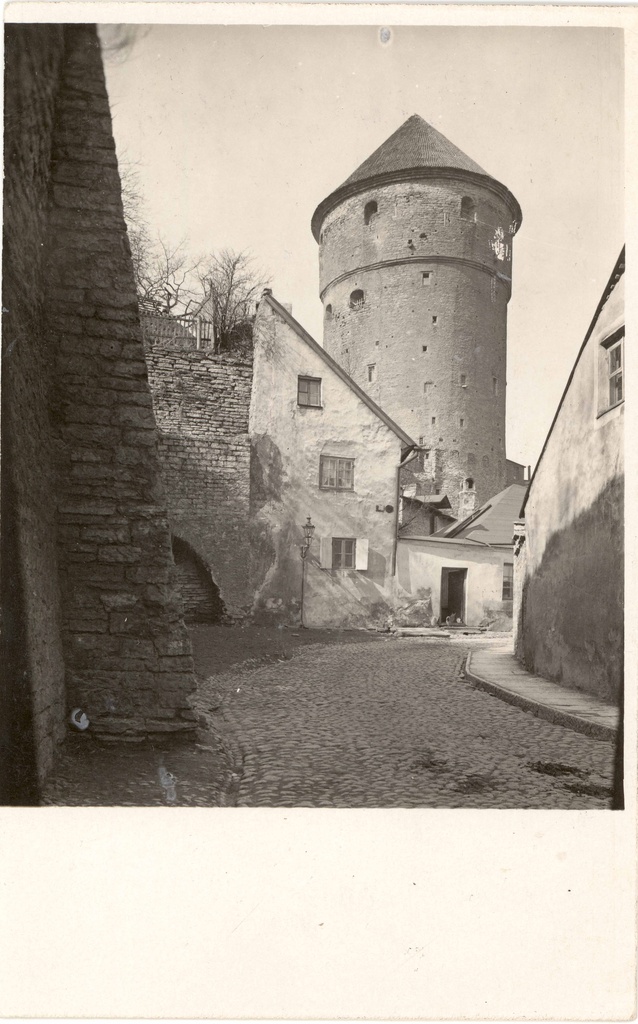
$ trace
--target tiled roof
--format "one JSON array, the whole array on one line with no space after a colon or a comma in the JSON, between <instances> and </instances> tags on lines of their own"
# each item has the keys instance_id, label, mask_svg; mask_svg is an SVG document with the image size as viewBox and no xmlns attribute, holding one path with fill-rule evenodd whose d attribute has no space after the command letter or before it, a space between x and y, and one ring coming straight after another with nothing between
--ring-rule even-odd
<instances>
[{"instance_id":1,"label":"tiled roof","mask_svg":"<svg viewBox=\"0 0 638 1024\"><path fill-rule=\"evenodd\" d=\"M512 544L514 522L518 519L522 503L528 484L513 483L500 492L464 520L438 532L438 536L460 540L466 539L480 542L490 545Z\"/></svg>"},{"instance_id":2,"label":"tiled roof","mask_svg":"<svg viewBox=\"0 0 638 1024\"><path fill-rule=\"evenodd\" d=\"M427 167L432 168L454 168L485 175L485 171L439 132L418 115L414 114L357 168L343 184L348 185L368 179L377 175L402 170Z\"/></svg>"}]
</instances>

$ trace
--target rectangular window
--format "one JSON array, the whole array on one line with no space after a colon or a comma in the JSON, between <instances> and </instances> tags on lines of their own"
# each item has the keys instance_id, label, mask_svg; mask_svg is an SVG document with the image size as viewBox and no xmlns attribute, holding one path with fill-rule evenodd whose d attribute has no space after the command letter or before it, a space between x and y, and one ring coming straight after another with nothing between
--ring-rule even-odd
<instances>
[{"instance_id":1,"label":"rectangular window","mask_svg":"<svg viewBox=\"0 0 638 1024\"><path fill-rule=\"evenodd\" d=\"M354 490L354 460L334 457L321 456L320 461L320 486L325 489L348 490Z\"/></svg>"},{"instance_id":2,"label":"rectangular window","mask_svg":"<svg viewBox=\"0 0 638 1024\"><path fill-rule=\"evenodd\" d=\"M306 406L321 407L321 379L308 377L298 376L298 396L297 401L300 406Z\"/></svg>"},{"instance_id":3,"label":"rectangular window","mask_svg":"<svg viewBox=\"0 0 638 1024\"><path fill-rule=\"evenodd\" d=\"M438 321L438 317L437 315L433 315L432 318L432 324L435 325L436 325Z\"/></svg>"},{"instance_id":4,"label":"rectangular window","mask_svg":"<svg viewBox=\"0 0 638 1024\"><path fill-rule=\"evenodd\" d=\"M460 386L465 387L467 383L467 379L466 374L461 374L460 377Z\"/></svg>"},{"instance_id":5,"label":"rectangular window","mask_svg":"<svg viewBox=\"0 0 638 1024\"><path fill-rule=\"evenodd\" d=\"M463 428L465 424L465 422L464 418L460 418L460 427Z\"/></svg>"},{"instance_id":6,"label":"rectangular window","mask_svg":"<svg viewBox=\"0 0 638 1024\"><path fill-rule=\"evenodd\" d=\"M436 424L436 418L434 415L431 419L432 426Z\"/></svg>"},{"instance_id":7,"label":"rectangular window","mask_svg":"<svg viewBox=\"0 0 638 1024\"><path fill-rule=\"evenodd\" d=\"M493 395L496 396L498 395L498 381L496 377L492 377L492 383Z\"/></svg>"},{"instance_id":8,"label":"rectangular window","mask_svg":"<svg viewBox=\"0 0 638 1024\"><path fill-rule=\"evenodd\" d=\"M503 568L502 600L513 600L513 563L504 563Z\"/></svg>"},{"instance_id":9,"label":"rectangular window","mask_svg":"<svg viewBox=\"0 0 638 1024\"><path fill-rule=\"evenodd\" d=\"M352 538L332 538L332 569L354 569L356 565L356 540Z\"/></svg>"},{"instance_id":10,"label":"rectangular window","mask_svg":"<svg viewBox=\"0 0 638 1024\"><path fill-rule=\"evenodd\" d=\"M422 286L429 286L431 283L433 274L429 271L422 273Z\"/></svg>"},{"instance_id":11,"label":"rectangular window","mask_svg":"<svg viewBox=\"0 0 638 1024\"><path fill-rule=\"evenodd\" d=\"M422 349L423 352L427 352L428 350L428 346L423 344Z\"/></svg>"},{"instance_id":12,"label":"rectangular window","mask_svg":"<svg viewBox=\"0 0 638 1024\"><path fill-rule=\"evenodd\" d=\"M609 400L609 406L614 405L622 401L624 396L623 387L623 341L621 340L608 349Z\"/></svg>"},{"instance_id":13,"label":"rectangular window","mask_svg":"<svg viewBox=\"0 0 638 1024\"><path fill-rule=\"evenodd\" d=\"M377 377L376 364L371 364L367 366L367 370L368 382L372 382L376 381Z\"/></svg>"}]
</instances>

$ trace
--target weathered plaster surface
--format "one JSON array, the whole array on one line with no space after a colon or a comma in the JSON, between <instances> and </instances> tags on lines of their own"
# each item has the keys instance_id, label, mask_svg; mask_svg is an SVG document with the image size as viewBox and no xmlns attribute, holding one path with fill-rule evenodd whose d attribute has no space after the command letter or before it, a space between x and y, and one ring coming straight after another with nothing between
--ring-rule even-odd
<instances>
[{"instance_id":1,"label":"weathered plaster surface","mask_svg":"<svg viewBox=\"0 0 638 1024\"><path fill-rule=\"evenodd\" d=\"M477 626L483 623L498 623L498 629L511 628L512 601L502 601L503 563L513 561L511 547L490 547L450 540L403 538L398 541L397 568L398 583L403 591L413 593L425 585L429 586L433 620L439 618L441 606L441 580L443 568L467 569L466 590L466 625Z\"/></svg>"},{"instance_id":2,"label":"weathered plaster surface","mask_svg":"<svg viewBox=\"0 0 638 1024\"><path fill-rule=\"evenodd\" d=\"M624 455L623 450L624 404L599 415L597 384L606 390L607 379L598 380L600 343L624 323L624 277L612 292L579 359L533 479L525 508L526 540L516 568L516 582L521 591L521 610L516 639L517 654L531 670L608 698L617 695L621 682L623 546L622 535Z\"/></svg>"},{"instance_id":3,"label":"weathered plaster surface","mask_svg":"<svg viewBox=\"0 0 638 1024\"><path fill-rule=\"evenodd\" d=\"M253 559L252 584L256 592L253 612L257 620L299 623L302 562L300 556L303 524L309 514L316 528L307 563L305 621L308 626L362 627L385 624L392 610L392 559L396 520L394 512L376 511L376 506L396 505L397 468L401 455L401 441L264 300L260 305L255 331L254 382L250 413L252 502L251 509ZM318 484L321 454L355 459L354 491L322 490ZM346 537L368 542L368 566L366 570L331 570L331 537ZM297 404L298 375L322 378L322 408L303 407Z\"/></svg>"}]
</instances>

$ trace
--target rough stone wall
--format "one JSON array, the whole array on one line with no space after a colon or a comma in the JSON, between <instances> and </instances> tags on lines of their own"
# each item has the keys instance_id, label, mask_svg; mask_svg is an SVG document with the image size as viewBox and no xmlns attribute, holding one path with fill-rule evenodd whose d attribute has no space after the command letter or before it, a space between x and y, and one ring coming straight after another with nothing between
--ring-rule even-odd
<instances>
[{"instance_id":1,"label":"rough stone wall","mask_svg":"<svg viewBox=\"0 0 638 1024\"><path fill-rule=\"evenodd\" d=\"M451 180L388 184L346 199L327 215L322 226L320 250L321 295L324 306L324 345L370 395L402 426L429 449L443 453L441 479L437 482L458 512L459 494L468 475L475 480L478 505L505 487L506 317L511 290L513 215L504 201L483 185ZM470 197L476 206L471 219L461 218L462 198ZM365 224L364 208L374 198L379 211ZM362 305L351 308L350 295L359 288L366 296Z\"/></svg>"},{"instance_id":2,"label":"rough stone wall","mask_svg":"<svg viewBox=\"0 0 638 1024\"><path fill-rule=\"evenodd\" d=\"M42 258L45 235L52 138L59 71L64 52L64 32L61 26L6 25L5 32L5 191L3 240L2 494L3 570L2 576L3 646L2 728L4 800L37 799L35 780L49 769L55 745L62 737L65 704L60 602L56 546L53 453L48 417L50 362L48 340L42 328L44 313Z\"/></svg>"},{"instance_id":3,"label":"rough stone wall","mask_svg":"<svg viewBox=\"0 0 638 1024\"><path fill-rule=\"evenodd\" d=\"M152 411L101 56L94 26L12 26L8 31L7 70L8 174L5 196L5 307L10 310L5 332L4 417L10 458L9 479L17 494L16 508L8 511L10 522L18 520L16 558L24 596L21 614L26 630L28 667L40 777L46 773L69 706L82 706L95 733L119 736L189 731L195 722L186 697L193 687L192 657L173 583L174 570L157 456L157 435Z\"/></svg>"},{"instance_id":4,"label":"rough stone wall","mask_svg":"<svg viewBox=\"0 0 638 1024\"><path fill-rule=\"evenodd\" d=\"M252 382L252 364L205 352L187 351L156 344L147 348L147 362L155 415L160 433L159 453L167 499L170 524L173 534L190 545L202 560L217 587L228 615L235 618L244 616L252 603L249 589L247 535L249 512L250 444L248 434L248 419Z\"/></svg>"}]
</instances>

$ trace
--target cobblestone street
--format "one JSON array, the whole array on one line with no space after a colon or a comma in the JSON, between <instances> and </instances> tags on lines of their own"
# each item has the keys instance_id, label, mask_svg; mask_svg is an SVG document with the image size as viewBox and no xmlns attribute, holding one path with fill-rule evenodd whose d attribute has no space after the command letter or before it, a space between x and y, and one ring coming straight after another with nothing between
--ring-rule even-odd
<instances>
[{"instance_id":1,"label":"cobblestone street","mask_svg":"<svg viewBox=\"0 0 638 1024\"><path fill-rule=\"evenodd\" d=\"M197 696L196 709L222 739L231 759L230 783L223 802L237 806L553 808L609 808L612 779L613 745L546 722L471 687L461 676L462 664L473 640L431 641L386 637L371 641L363 634L361 642L298 649L291 659L263 665L240 665L206 679ZM202 676L211 665L203 646L195 644L197 667Z\"/></svg>"}]
</instances>

